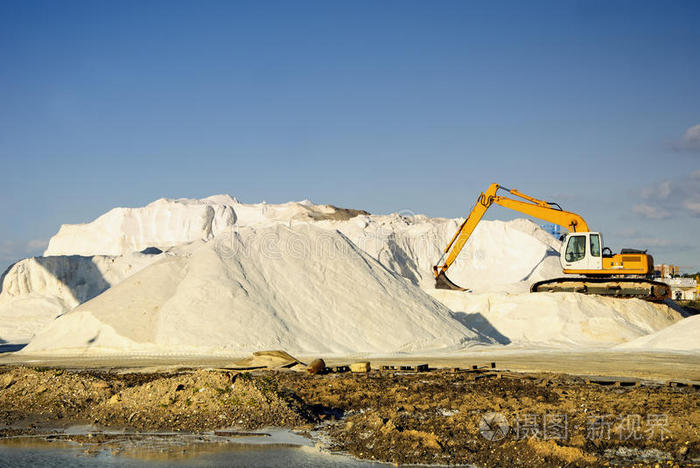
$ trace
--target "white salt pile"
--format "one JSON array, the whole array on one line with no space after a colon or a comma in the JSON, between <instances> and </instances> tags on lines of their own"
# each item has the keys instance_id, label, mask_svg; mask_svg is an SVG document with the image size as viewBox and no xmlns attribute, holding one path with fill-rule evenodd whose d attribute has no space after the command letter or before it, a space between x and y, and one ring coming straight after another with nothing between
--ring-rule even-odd
<instances>
[{"instance_id":1,"label":"white salt pile","mask_svg":"<svg viewBox=\"0 0 700 468\"><path fill-rule=\"evenodd\" d=\"M449 271L449 278L457 284L477 292L527 290L532 283L562 275L557 253L561 243L529 220L519 219L510 222L494 221L482 221L477 227L469 241ZM425 216L415 216L407 217L394 214L386 216L359 216L344 222L322 221L321 226L337 229L350 238L354 243L377 259L384 265L426 289L434 286L432 267L437 261L445 247L458 228L462 220L448 219L432 219Z\"/></svg>"},{"instance_id":2,"label":"white salt pile","mask_svg":"<svg viewBox=\"0 0 700 468\"><path fill-rule=\"evenodd\" d=\"M680 314L664 305L651 303L637 299L619 299L570 293L466 294L458 291L428 290L430 294L452 310L463 323L495 338L502 344L509 344L514 347L531 348L535 347L580 349L585 348L606 348L656 332L670 326L682 318Z\"/></svg>"},{"instance_id":3,"label":"white salt pile","mask_svg":"<svg viewBox=\"0 0 700 468\"><path fill-rule=\"evenodd\" d=\"M57 234L51 238L44 257L26 259L13 265L0 280L0 342L25 343L38 331L59 316L121 281L156 259L155 255L142 255L137 252L146 249L166 249L196 240L209 240L229 227L235 225L247 226L274 222L309 221L324 219L345 219L364 212L339 208L328 205L315 205L308 201L272 205L264 203L244 205L229 195L217 195L203 199L160 199L142 208L116 208L89 223L74 225L63 225Z\"/></svg>"},{"instance_id":4,"label":"white salt pile","mask_svg":"<svg viewBox=\"0 0 700 468\"><path fill-rule=\"evenodd\" d=\"M10 343L26 343L36 332L54 319L84 302L95 297L109 288L157 259L157 255L148 255L137 253L116 257L102 256L87 257L77 256L62 256L29 258L16 263L0 278L0 341Z\"/></svg>"},{"instance_id":5,"label":"white salt pile","mask_svg":"<svg viewBox=\"0 0 700 468\"><path fill-rule=\"evenodd\" d=\"M90 223L73 225L69 224L62 225L58 233L50 239L45 256L60 255L120 255L142 250L148 247L156 247L164 250L172 246L199 240L210 240L230 226L249 226L276 221L286 222L292 220L310 221L324 219L345 219L360 212L324 205L315 205L308 201L272 205L264 203L254 204L244 204L229 195L216 195L202 199L160 199L140 208L114 208Z\"/></svg>"},{"instance_id":6,"label":"white salt pile","mask_svg":"<svg viewBox=\"0 0 700 468\"><path fill-rule=\"evenodd\" d=\"M32 340L23 352L32 353L138 352L219 353L245 354L262 349L284 349L294 354L394 353L398 352L454 350L490 341L455 321L449 310L409 282L385 268L339 233L304 224L289 226L278 224L264 227L244 228L209 243L199 242L183 247L56 320Z\"/></svg>"},{"instance_id":7,"label":"white salt pile","mask_svg":"<svg viewBox=\"0 0 700 468\"><path fill-rule=\"evenodd\" d=\"M684 319L664 329L618 346L614 349L625 350L644 350L681 352L700 352L700 315L696 315Z\"/></svg>"}]
</instances>

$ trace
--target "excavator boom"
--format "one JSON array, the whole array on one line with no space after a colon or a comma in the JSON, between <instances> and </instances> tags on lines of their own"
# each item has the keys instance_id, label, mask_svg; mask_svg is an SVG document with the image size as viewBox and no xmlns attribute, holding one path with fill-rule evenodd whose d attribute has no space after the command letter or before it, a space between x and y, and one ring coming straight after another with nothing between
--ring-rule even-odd
<instances>
[{"instance_id":1,"label":"excavator boom","mask_svg":"<svg viewBox=\"0 0 700 468\"><path fill-rule=\"evenodd\" d=\"M588 231L588 225L582 217L576 214L562 210L556 203L542 201L526 195L516 190L511 190L494 183L489 186L486 192L480 194L471 212L459 228L446 248L440 261L447 255L447 257L442 265L438 264L433 268L436 278L441 274L445 273L453 263L490 206L494 203L567 228L570 232L581 231ZM503 196L496 195L500 189L528 201L524 202Z\"/></svg>"}]
</instances>

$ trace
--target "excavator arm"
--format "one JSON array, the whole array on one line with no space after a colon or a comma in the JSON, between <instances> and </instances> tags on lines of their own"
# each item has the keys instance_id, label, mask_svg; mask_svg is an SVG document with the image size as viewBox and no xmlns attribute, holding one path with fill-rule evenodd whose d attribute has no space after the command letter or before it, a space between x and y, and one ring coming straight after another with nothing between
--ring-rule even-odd
<instances>
[{"instance_id":1,"label":"excavator arm","mask_svg":"<svg viewBox=\"0 0 700 468\"><path fill-rule=\"evenodd\" d=\"M486 191L480 194L471 212L467 218L461 225L445 249L438 263L433 268L436 279L436 287L446 289L465 290L450 281L445 274L457 257L490 206L494 203L514 210L561 226L572 232L585 232L589 230L588 225L582 217L576 214L562 210L556 203L542 201L526 195L514 189L508 189L493 182ZM505 191L523 200L519 200L498 195L499 190Z\"/></svg>"}]
</instances>

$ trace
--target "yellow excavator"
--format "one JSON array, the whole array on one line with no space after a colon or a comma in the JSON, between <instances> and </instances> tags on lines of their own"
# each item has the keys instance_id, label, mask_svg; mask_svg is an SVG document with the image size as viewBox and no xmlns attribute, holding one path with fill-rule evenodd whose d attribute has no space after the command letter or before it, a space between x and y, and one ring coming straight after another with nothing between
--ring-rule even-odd
<instances>
[{"instance_id":1,"label":"yellow excavator","mask_svg":"<svg viewBox=\"0 0 700 468\"><path fill-rule=\"evenodd\" d=\"M560 256L560 261L564 274L577 276L563 277L537 282L531 286L531 292L574 292L627 298L634 297L650 301L662 301L671 296L670 286L662 282L653 281L653 257L644 251L633 249L622 249L620 253L614 255L608 247L603 247L602 233L590 231L587 223L579 214L565 211L556 203L542 201L524 194L514 189L509 189L494 183L485 192L480 194L470 214L461 225L445 249L437 265L433 267L437 289L466 290L452 282L446 274L489 207L496 204L566 228L569 232L563 240ZM520 199L497 194L501 190Z\"/></svg>"}]
</instances>

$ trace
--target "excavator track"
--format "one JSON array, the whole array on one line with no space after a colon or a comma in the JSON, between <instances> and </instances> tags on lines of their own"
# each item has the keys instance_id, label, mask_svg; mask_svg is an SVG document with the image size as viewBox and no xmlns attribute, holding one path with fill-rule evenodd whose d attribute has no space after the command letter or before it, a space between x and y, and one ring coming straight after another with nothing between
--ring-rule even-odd
<instances>
[{"instance_id":1,"label":"excavator track","mask_svg":"<svg viewBox=\"0 0 700 468\"><path fill-rule=\"evenodd\" d=\"M637 298L653 302L661 302L671 297L671 287L665 283L642 278L587 278L583 277L567 278L562 277L538 282L531 285L531 292L572 292L622 298Z\"/></svg>"}]
</instances>

